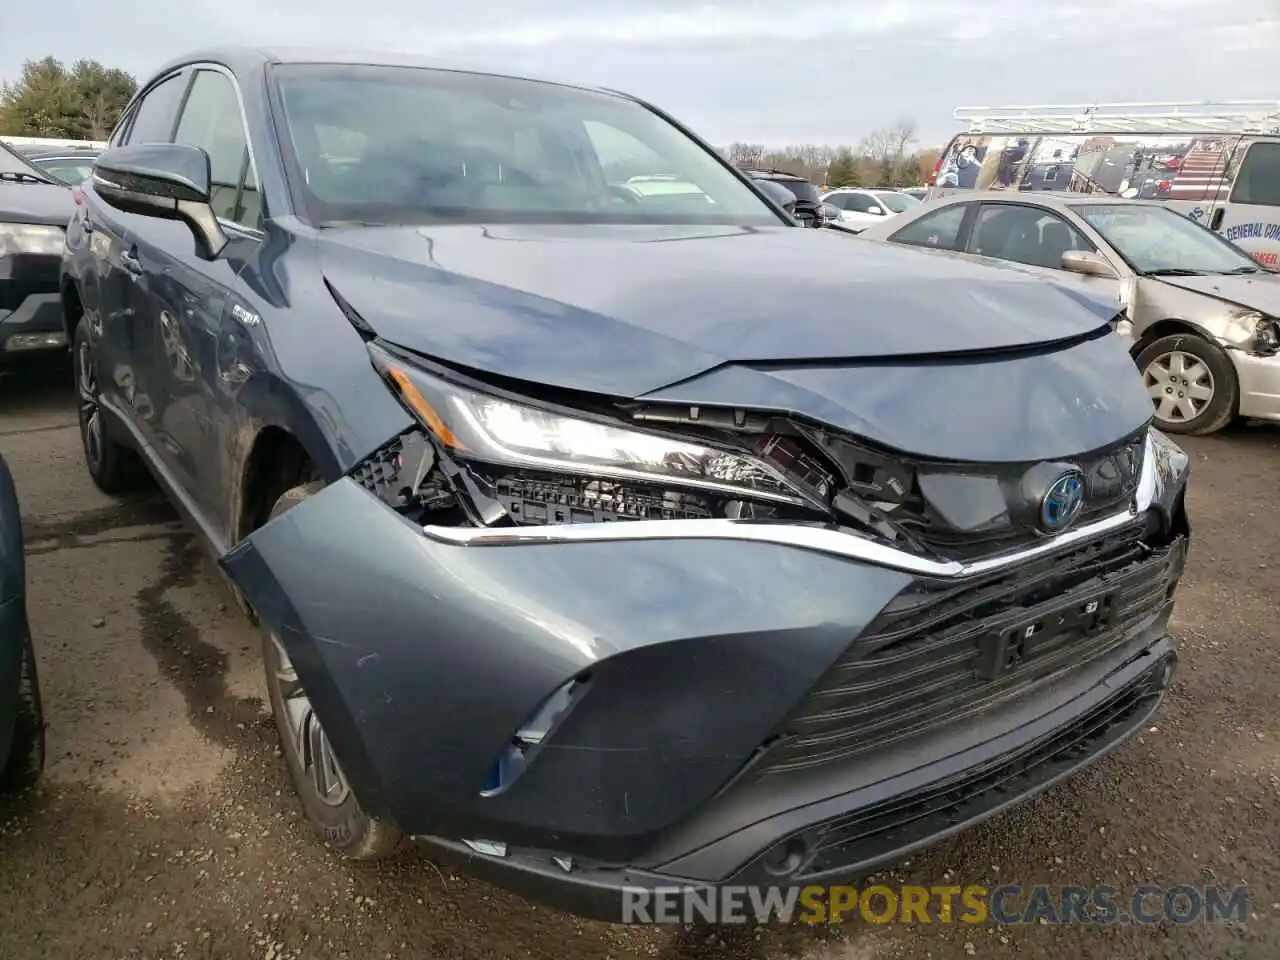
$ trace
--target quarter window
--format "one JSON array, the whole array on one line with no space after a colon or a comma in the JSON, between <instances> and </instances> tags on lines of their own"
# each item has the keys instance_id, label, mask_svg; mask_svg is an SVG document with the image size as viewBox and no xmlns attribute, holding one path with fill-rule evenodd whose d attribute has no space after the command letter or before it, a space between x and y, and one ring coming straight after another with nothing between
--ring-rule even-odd
<instances>
[{"instance_id":1,"label":"quarter window","mask_svg":"<svg viewBox=\"0 0 1280 960\"><path fill-rule=\"evenodd\" d=\"M920 218L893 234L890 239L895 243L950 250L955 250L967 207L963 204L958 204Z\"/></svg>"},{"instance_id":2,"label":"quarter window","mask_svg":"<svg viewBox=\"0 0 1280 960\"><path fill-rule=\"evenodd\" d=\"M1230 197L1231 202L1251 205L1280 206L1280 143L1266 142L1252 143L1245 154L1234 184Z\"/></svg>"},{"instance_id":3,"label":"quarter window","mask_svg":"<svg viewBox=\"0 0 1280 960\"><path fill-rule=\"evenodd\" d=\"M174 120L185 86L182 80L186 74L178 73L164 79L147 92L133 113L133 121L122 142L130 144L169 142L172 136Z\"/></svg>"},{"instance_id":4,"label":"quarter window","mask_svg":"<svg viewBox=\"0 0 1280 960\"><path fill-rule=\"evenodd\" d=\"M248 143L235 88L231 80L222 73L211 70L198 70L174 138L174 142L203 148L210 156L210 200L215 215L224 220L260 230L262 222L262 207L256 177L249 159Z\"/></svg>"}]
</instances>

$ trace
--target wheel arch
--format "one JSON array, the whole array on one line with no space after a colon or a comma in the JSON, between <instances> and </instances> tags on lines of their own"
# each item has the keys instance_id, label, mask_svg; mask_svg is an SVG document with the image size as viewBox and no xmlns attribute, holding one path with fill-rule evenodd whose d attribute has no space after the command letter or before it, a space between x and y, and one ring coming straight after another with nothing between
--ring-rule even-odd
<instances>
[{"instance_id":1,"label":"wheel arch","mask_svg":"<svg viewBox=\"0 0 1280 960\"><path fill-rule=\"evenodd\" d=\"M244 383L234 405L236 412L226 434L231 466L227 478L232 497L227 514L226 546L228 550L267 521L276 499L289 488L314 479L331 482L343 473L340 440L325 429L323 413L313 410L289 383L261 370Z\"/></svg>"},{"instance_id":2,"label":"wheel arch","mask_svg":"<svg viewBox=\"0 0 1280 960\"><path fill-rule=\"evenodd\" d=\"M1181 334L1195 336L1208 341L1216 346L1220 346L1218 339L1197 323L1180 317L1169 317L1155 322L1146 328L1135 341L1130 350L1131 355L1136 359L1150 344L1166 336Z\"/></svg>"},{"instance_id":3,"label":"wheel arch","mask_svg":"<svg viewBox=\"0 0 1280 960\"><path fill-rule=\"evenodd\" d=\"M73 343L76 328L80 319L84 314L84 305L78 282L71 275L63 274L59 290L62 309L62 318L68 345Z\"/></svg>"}]
</instances>

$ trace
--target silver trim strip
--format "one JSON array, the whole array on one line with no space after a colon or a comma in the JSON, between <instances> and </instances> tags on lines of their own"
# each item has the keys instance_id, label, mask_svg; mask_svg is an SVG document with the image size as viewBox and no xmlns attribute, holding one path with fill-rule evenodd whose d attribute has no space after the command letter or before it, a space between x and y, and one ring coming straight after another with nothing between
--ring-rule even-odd
<instances>
[{"instance_id":1,"label":"silver trim strip","mask_svg":"<svg viewBox=\"0 0 1280 960\"><path fill-rule=\"evenodd\" d=\"M492 528L427 526L422 529L429 539L453 545L490 547L542 544L650 540L705 539L760 542L809 550L920 575L947 578L961 578L989 573L1067 548L1124 527L1150 507L1158 490L1156 456L1152 440L1148 435L1137 493L1129 510L1064 533L1023 550L969 563L930 560L835 528L800 524L716 519L633 521Z\"/></svg>"}]
</instances>

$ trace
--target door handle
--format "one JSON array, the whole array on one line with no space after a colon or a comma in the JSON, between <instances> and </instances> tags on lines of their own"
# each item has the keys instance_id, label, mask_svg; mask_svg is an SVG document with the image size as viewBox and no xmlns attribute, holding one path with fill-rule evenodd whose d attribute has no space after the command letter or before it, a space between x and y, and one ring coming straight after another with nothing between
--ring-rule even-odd
<instances>
[{"instance_id":1,"label":"door handle","mask_svg":"<svg viewBox=\"0 0 1280 960\"><path fill-rule=\"evenodd\" d=\"M1215 231L1218 230L1221 225L1224 218L1225 211L1225 207L1218 207L1211 216L1210 225L1210 229Z\"/></svg>"},{"instance_id":2,"label":"door handle","mask_svg":"<svg viewBox=\"0 0 1280 960\"><path fill-rule=\"evenodd\" d=\"M120 260L122 267L131 274L138 276L142 274L143 269L137 254L137 249L134 247L127 251L121 253Z\"/></svg>"}]
</instances>

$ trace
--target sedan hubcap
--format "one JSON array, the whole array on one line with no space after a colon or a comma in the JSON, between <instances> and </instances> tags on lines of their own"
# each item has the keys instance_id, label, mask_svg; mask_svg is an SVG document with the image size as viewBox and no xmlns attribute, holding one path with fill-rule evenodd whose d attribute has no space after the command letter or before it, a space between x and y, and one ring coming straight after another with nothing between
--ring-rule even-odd
<instances>
[{"instance_id":1,"label":"sedan hubcap","mask_svg":"<svg viewBox=\"0 0 1280 960\"><path fill-rule=\"evenodd\" d=\"M1144 372L1144 382L1158 417L1166 422L1187 423L1200 416L1214 397L1215 389L1213 376L1207 365L1194 355L1180 351L1172 351L1153 359Z\"/></svg>"},{"instance_id":2,"label":"sedan hubcap","mask_svg":"<svg viewBox=\"0 0 1280 960\"><path fill-rule=\"evenodd\" d=\"M336 807L342 805L350 795L350 788L326 735L281 641L272 633L271 639L276 661L272 667L275 679L280 691L289 738L289 747L294 751L306 774L318 799L327 805Z\"/></svg>"},{"instance_id":3,"label":"sedan hubcap","mask_svg":"<svg viewBox=\"0 0 1280 960\"><path fill-rule=\"evenodd\" d=\"M101 457L102 443L102 424L91 348L87 342L81 341L77 351L77 363L78 371L77 382L79 397L79 418L86 455L92 463L98 463Z\"/></svg>"}]
</instances>

